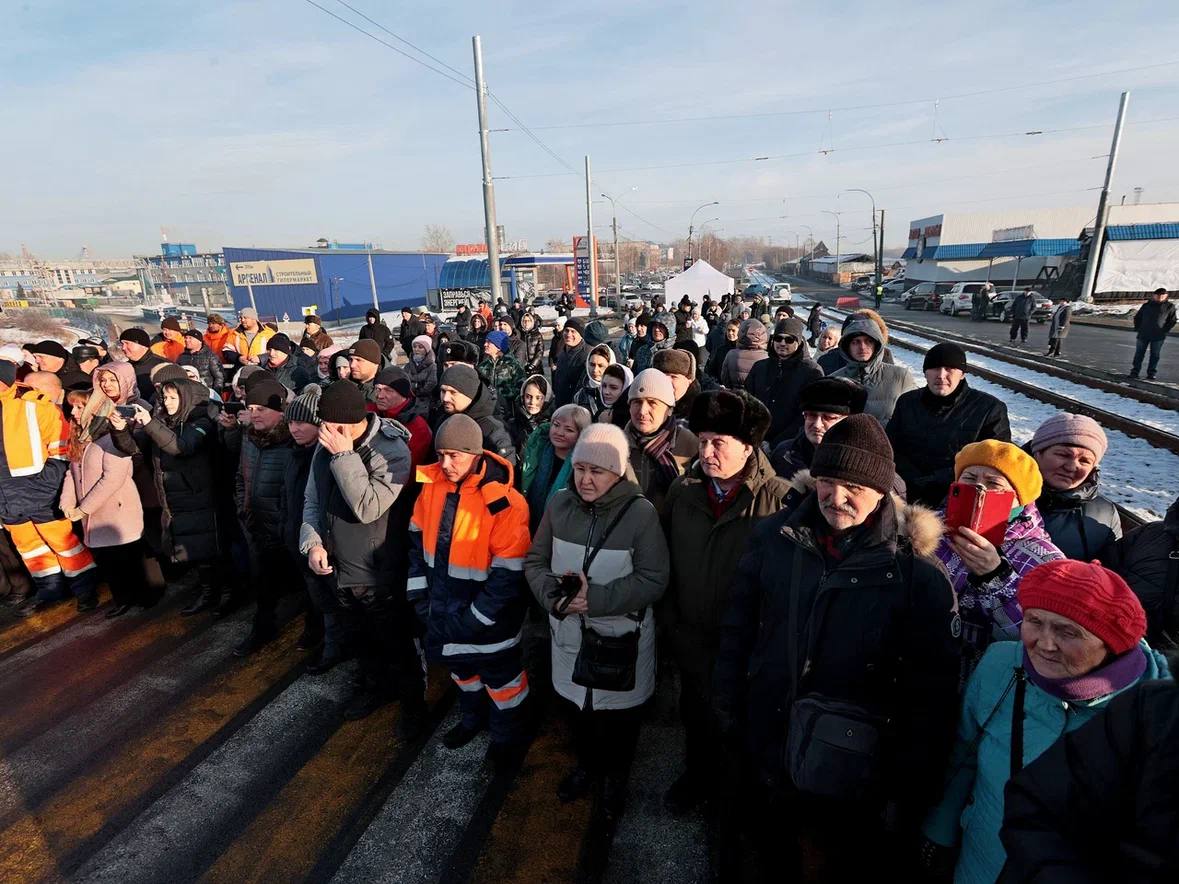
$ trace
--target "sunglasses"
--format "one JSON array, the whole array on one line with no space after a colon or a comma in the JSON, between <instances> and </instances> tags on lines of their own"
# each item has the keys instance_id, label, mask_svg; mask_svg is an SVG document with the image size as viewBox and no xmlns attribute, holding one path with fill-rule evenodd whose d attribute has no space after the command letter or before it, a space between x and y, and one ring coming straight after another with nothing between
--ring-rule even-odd
<instances>
[{"instance_id":1,"label":"sunglasses","mask_svg":"<svg viewBox=\"0 0 1179 884\"><path fill-rule=\"evenodd\" d=\"M798 339L794 336L790 335L773 335L773 341L777 343L797 343Z\"/></svg>"}]
</instances>

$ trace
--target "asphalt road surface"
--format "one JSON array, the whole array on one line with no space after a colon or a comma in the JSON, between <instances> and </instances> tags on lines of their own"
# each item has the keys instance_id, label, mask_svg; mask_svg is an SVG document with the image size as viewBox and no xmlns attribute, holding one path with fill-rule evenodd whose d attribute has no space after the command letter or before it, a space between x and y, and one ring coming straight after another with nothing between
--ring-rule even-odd
<instances>
[{"instance_id":1,"label":"asphalt road surface","mask_svg":"<svg viewBox=\"0 0 1179 884\"><path fill-rule=\"evenodd\" d=\"M1136 336L1132 331L1120 328L1089 325L1074 322L1064 342L1062 357L1051 361L1066 367L1071 363L1114 373L1126 373L1130 369L1134 353ZM906 311L899 305L885 301L880 311L886 321L890 318L927 327L935 339L937 329L947 329L992 344L1010 345L1009 324L997 320L973 321L966 315L951 317L935 311ZM1179 337L1172 336L1164 343L1157 379L1163 383L1179 385ZM1042 356L1047 352L1047 323L1030 322L1028 342L1019 348L1025 355ZM795 297L816 299L825 304L833 305L837 296L855 293L800 283L794 287ZM871 307L871 296L861 296L861 304ZM1146 364L1145 359L1140 377L1145 378Z\"/></svg>"},{"instance_id":2,"label":"asphalt road surface","mask_svg":"<svg viewBox=\"0 0 1179 884\"><path fill-rule=\"evenodd\" d=\"M244 661L230 654L249 629L248 610L221 622L177 615L192 591L172 591L157 608L108 621L98 612L78 616L72 602L22 621L0 614L0 748L0 881L220 882L639 881L693 882L709 878L710 830L702 814L675 821L662 810L661 795L680 770L682 746L672 680L666 677L643 725L626 811L610 846L587 800L561 805L554 789L572 762L566 726L555 699L538 704L534 739L519 771L498 774L484 762L486 735L458 751L446 751L439 738L458 718L450 681L442 671L430 672L431 731L414 744L404 745L394 736L398 707L389 705L362 722L344 722L341 714L352 673L349 663L319 677L307 676L295 644L302 625L290 609L278 640Z\"/></svg>"}]
</instances>

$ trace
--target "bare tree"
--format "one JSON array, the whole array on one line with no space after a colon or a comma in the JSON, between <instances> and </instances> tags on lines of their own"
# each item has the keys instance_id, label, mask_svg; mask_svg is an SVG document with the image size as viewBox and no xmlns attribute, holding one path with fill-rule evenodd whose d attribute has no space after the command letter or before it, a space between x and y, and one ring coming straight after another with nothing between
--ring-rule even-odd
<instances>
[{"instance_id":1,"label":"bare tree","mask_svg":"<svg viewBox=\"0 0 1179 884\"><path fill-rule=\"evenodd\" d=\"M562 253L570 251L572 247L571 241L553 238L546 241L545 246L545 251L551 253Z\"/></svg>"},{"instance_id":2,"label":"bare tree","mask_svg":"<svg viewBox=\"0 0 1179 884\"><path fill-rule=\"evenodd\" d=\"M422 250L432 252L451 252L455 244L455 239L448 227L442 225L426 224L422 240Z\"/></svg>"}]
</instances>

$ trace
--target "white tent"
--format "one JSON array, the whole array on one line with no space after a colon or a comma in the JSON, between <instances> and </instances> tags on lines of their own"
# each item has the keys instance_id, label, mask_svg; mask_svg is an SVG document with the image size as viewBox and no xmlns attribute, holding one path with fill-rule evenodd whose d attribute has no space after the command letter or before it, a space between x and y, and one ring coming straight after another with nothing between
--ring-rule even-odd
<instances>
[{"instance_id":1,"label":"white tent","mask_svg":"<svg viewBox=\"0 0 1179 884\"><path fill-rule=\"evenodd\" d=\"M664 287L666 303L673 308L686 294L691 302L701 305L706 294L714 301L718 301L723 295L734 293L735 279L717 270L703 260L696 260L689 269L667 280Z\"/></svg>"}]
</instances>

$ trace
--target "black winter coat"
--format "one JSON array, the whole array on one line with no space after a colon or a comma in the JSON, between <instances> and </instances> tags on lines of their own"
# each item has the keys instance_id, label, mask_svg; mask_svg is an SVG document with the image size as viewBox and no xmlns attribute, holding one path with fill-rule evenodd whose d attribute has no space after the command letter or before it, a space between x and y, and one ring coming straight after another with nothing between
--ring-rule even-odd
<instances>
[{"instance_id":1,"label":"black winter coat","mask_svg":"<svg viewBox=\"0 0 1179 884\"><path fill-rule=\"evenodd\" d=\"M391 353L394 339L391 331L385 323L381 320L379 311L371 307L366 313L366 324L359 330L358 339L371 339L377 342L382 354L387 357ZM375 318L377 322L371 323L367 322L368 318Z\"/></svg>"},{"instance_id":2,"label":"black winter coat","mask_svg":"<svg viewBox=\"0 0 1179 884\"><path fill-rule=\"evenodd\" d=\"M1100 716L1064 736L1009 782L1005 792L1005 814L1000 836L1007 855L1002 884L1162 884L1179 880L1179 688L1172 682L1148 680L1115 697Z\"/></svg>"},{"instance_id":3,"label":"black winter coat","mask_svg":"<svg viewBox=\"0 0 1179 884\"><path fill-rule=\"evenodd\" d=\"M1169 508L1164 519L1135 528L1114 544L1110 551L1108 565L1125 579L1139 599L1147 615L1147 640L1151 646L1163 651L1179 650L1179 498Z\"/></svg>"},{"instance_id":4,"label":"black winter coat","mask_svg":"<svg viewBox=\"0 0 1179 884\"><path fill-rule=\"evenodd\" d=\"M411 317L410 319L402 322L398 330L398 340L407 358L412 358L412 342L414 338L425 333L425 325L415 317ZM469 329L469 316L467 326Z\"/></svg>"},{"instance_id":5,"label":"black winter coat","mask_svg":"<svg viewBox=\"0 0 1179 884\"><path fill-rule=\"evenodd\" d=\"M572 349L565 347L558 358L556 368L553 374L553 399L555 407L571 403L586 374L586 361L592 348L583 340L581 344Z\"/></svg>"},{"instance_id":6,"label":"black winter coat","mask_svg":"<svg viewBox=\"0 0 1179 884\"><path fill-rule=\"evenodd\" d=\"M275 369L270 369L276 380L291 391L298 393L308 384L312 383L318 377L315 364L299 350L290 355L282 365Z\"/></svg>"},{"instance_id":7,"label":"black winter coat","mask_svg":"<svg viewBox=\"0 0 1179 884\"><path fill-rule=\"evenodd\" d=\"M543 373L545 354L545 347L542 333L538 327L526 331L521 330L518 335L522 345L518 358L528 374Z\"/></svg>"},{"instance_id":8,"label":"black winter coat","mask_svg":"<svg viewBox=\"0 0 1179 884\"><path fill-rule=\"evenodd\" d=\"M1088 562L1098 558L1104 561L1110 553L1113 544L1122 537L1121 520L1115 504L1099 494L1099 469L1094 469L1088 479L1079 487L1070 491L1055 491L1045 484L1036 504L1044 522L1045 527L1055 544L1067 558Z\"/></svg>"},{"instance_id":9,"label":"black winter coat","mask_svg":"<svg viewBox=\"0 0 1179 884\"><path fill-rule=\"evenodd\" d=\"M215 354L206 345L202 344L201 348L195 352L185 351L177 358L177 364L181 366L191 365L197 369L202 383L216 392L220 393L225 383L223 366L219 354Z\"/></svg>"},{"instance_id":10,"label":"black winter coat","mask_svg":"<svg viewBox=\"0 0 1179 884\"><path fill-rule=\"evenodd\" d=\"M1143 304L1136 313L1134 319L1134 326L1138 338L1148 341L1164 339L1176 323L1176 306L1172 301L1158 302L1151 300Z\"/></svg>"},{"instance_id":11,"label":"black winter coat","mask_svg":"<svg viewBox=\"0 0 1179 884\"><path fill-rule=\"evenodd\" d=\"M772 451L770 455L770 463L777 475L786 479L790 479L803 470L809 470L814 457L815 447L807 438L803 430L799 430L794 437L778 444Z\"/></svg>"},{"instance_id":12,"label":"black winter coat","mask_svg":"<svg viewBox=\"0 0 1179 884\"><path fill-rule=\"evenodd\" d=\"M305 565L306 557L300 553L299 537L303 518L303 503L313 455L318 445L300 446L296 444L292 447L289 464L283 479L285 505L282 530L283 542L296 560L301 560Z\"/></svg>"},{"instance_id":13,"label":"black winter coat","mask_svg":"<svg viewBox=\"0 0 1179 884\"><path fill-rule=\"evenodd\" d=\"M162 506L163 550L174 562L200 563L220 558L215 490L216 483L227 481L228 477L216 477L212 470L213 451L216 429L208 415L207 394L204 388L191 381L176 381L182 402L176 416L167 416L160 410L144 428L146 436L150 440L156 490Z\"/></svg>"},{"instance_id":14,"label":"black winter coat","mask_svg":"<svg viewBox=\"0 0 1179 884\"><path fill-rule=\"evenodd\" d=\"M235 500L238 517L245 530L250 545L257 549L276 549L284 547L288 503L285 491L285 477L290 465L294 445L286 424L282 422L271 433L261 434L251 429L242 436L238 470L235 481ZM301 522L301 500L299 504Z\"/></svg>"},{"instance_id":15,"label":"black winter coat","mask_svg":"<svg viewBox=\"0 0 1179 884\"><path fill-rule=\"evenodd\" d=\"M1011 442L1011 435L1006 404L994 396L969 387L965 378L951 396L936 397L925 388L907 391L898 398L886 430L893 447L897 472L905 482L909 501L937 508L944 502L950 485L954 480L954 457L965 445L988 439Z\"/></svg>"},{"instance_id":16,"label":"black winter coat","mask_svg":"<svg viewBox=\"0 0 1179 884\"><path fill-rule=\"evenodd\" d=\"M165 364L169 361L148 350L139 361L131 363L134 369L140 398L154 405L155 399L155 388L150 377L152 370L158 365Z\"/></svg>"},{"instance_id":17,"label":"black winter coat","mask_svg":"<svg viewBox=\"0 0 1179 884\"><path fill-rule=\"evenodd\" d=\"M771 424L765 440L772 446L793 437L802 427L803 419L799 404L801 389L811 382L823 377L823 372L809 355L807 345L803 342L797 351L786 359L777 358L771 350L770 358L759 361L751 368L745 383L745 390L762 402L770 412Z\"/></svg>"},{"instance_id":18,"label":"black winter coat","mask_svg":"<svg viewBox=\"0 0 1179 884\"><path fill-rule=\"evenodd\" d=\"M850 545L841 561L829 561L819 549L815 527L822 521L809 473L794 480L795 489L782 511L761 521L753 531L736 571L723 624L714 682L714 705L722 722L744 719L753 763L767 786L786 787L783 758L790 707L795 696L813 693L853 703L894 722L885 752L886 791L911 827L939 793L956 718L960 642L954 595L945 572L932 556L943 530L940 520L927 510L885 497L877 516L849 538ZM793 688L792 672L807 672L799 692Z\"/></svg>"},{"instance_id":19,"label":"black winter coat","mask_svg":"<svg viewBox=\"0 0 1179 884\"><path fill-rule=\"evenodd\" d=\"M481 384L478 394L464 413L478 424L483 434L483 448L494 452L506 460L515 468L517 464L517 453L509 433L501 420L495 416L496 400L490 388L485 384Z\"/></svg>"}]
</instances>

